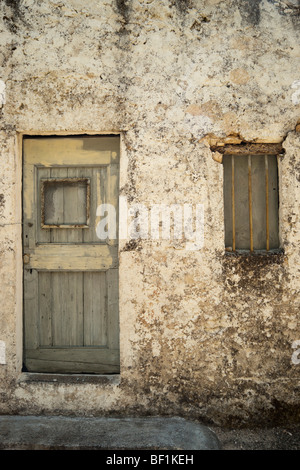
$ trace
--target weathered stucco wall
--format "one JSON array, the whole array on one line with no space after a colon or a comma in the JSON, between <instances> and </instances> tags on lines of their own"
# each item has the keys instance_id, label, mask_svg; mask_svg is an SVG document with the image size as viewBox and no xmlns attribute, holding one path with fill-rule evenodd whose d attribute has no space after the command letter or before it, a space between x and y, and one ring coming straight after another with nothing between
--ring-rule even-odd
<instances>
[{"instance_id":1,"label":"weathered stucco wall","mask_svg":"<svg viewBox=\"0 0 300 470\"><path fill-rule=\"evenodd\" d=\"M299 168L300 134L296 129L299 117L300 89L299 47L300 9L298 0L231 0L111 0L107 1L57 0L3 0L1 4L0 51L1 157L0 180L0 264L1 286L0 324L0 413L101 415L106 414L176 414L222 424L265 424L300 418L300 366L293 343L300 339L299 308ZM130 204L204 204L204 247L198 250L185 250L185 244L139 239L132 243L120 242L120 317L121 377L102 383L33 382L22 380L21 156L18 144L21 133L86 133L122 133L121 172L121 193ZM209 144L240 141L253 142L282 142L285 152L280 161L280 234L283 253L271 256L230 256L224 252L223 169L212 157Z\"/></svg>"}]
</instances>

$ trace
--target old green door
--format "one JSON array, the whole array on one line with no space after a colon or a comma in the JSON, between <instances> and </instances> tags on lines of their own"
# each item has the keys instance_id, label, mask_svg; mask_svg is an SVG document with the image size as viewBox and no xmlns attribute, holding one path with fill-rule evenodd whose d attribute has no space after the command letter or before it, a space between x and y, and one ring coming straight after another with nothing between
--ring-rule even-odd
<instances>
[{"instance_id":1,"label":"old green door","mask_svg":"<svg viewBox=\"0 0 300 470\"><path fill-rule=\"evenodd\" d=\"M113 210L110 217L115 215L116 225L118 220L119 136L75 136L71 137L26 137L23 143L23 242L24 290L24 370L32 372L67 373L119 373L118 274L118 241L115 236L99 238L96 228L100 221L98 206L108 203Z\"/></svg>"}]
</instances>

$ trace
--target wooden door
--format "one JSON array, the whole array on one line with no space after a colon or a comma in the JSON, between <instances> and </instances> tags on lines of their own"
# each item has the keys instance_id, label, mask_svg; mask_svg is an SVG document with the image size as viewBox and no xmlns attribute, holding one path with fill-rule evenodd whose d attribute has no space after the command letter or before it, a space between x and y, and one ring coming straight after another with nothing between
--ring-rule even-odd
<instances>
[{"instance_id":1,"label":"wooden door","mask_svg":"<svg viewBox=\"0 0 300 470\"><path fill-rule=\"evenodd\" d=\"M97 214L97 207L102 204L110 204L115 211L116 225L118 220L119 140L118 136L76 136L72 137L29 137L24 139L23 146L24 161L23 174L23 253L24 275L24 370L35 372L64 373L119 373L118 279L118 240L114 237L99 240L96 230L100 218Z\"/></svg>"}]
</instances>

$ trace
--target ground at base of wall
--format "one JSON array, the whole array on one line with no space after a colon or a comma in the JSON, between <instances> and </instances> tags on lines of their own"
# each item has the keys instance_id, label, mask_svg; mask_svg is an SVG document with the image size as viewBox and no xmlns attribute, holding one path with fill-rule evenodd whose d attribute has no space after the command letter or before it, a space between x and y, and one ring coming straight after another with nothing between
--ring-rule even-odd
<instances>
[{"instance_id":1,"label":"ground at base of wall","mask_svg":"<svg viewBox=\"0 0 300 470\"><path fill-rule=\"evenodd\" d=\"M209 427L217 436L220 442L222 450L300 450L300 425L288 425L285 427L264 428L258 429L228 429L212 426Z\"/></svg>"},{"instance_id":2,"label":"ground at base of wall","mask_svg":"<svg viewBox=\"0 0 300 470\"><path fill-rule=\"evenodd\" d=\"M125 418L91 417L35 416L15 416L2 415L0 419L0 450L126 450L195 450L244 450L248 451L265 450L300 450L300 424L287 424L286 426L263 428L228 428L212 425L206 426L197 421L189 420L179 417L129 417Z\"/></svg>"}]
</instances>

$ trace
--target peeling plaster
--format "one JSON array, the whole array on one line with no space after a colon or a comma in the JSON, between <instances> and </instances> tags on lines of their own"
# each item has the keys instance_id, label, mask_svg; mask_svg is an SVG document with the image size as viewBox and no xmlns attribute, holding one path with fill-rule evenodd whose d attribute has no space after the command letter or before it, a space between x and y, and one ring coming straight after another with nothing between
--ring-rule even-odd
<instances>
[{"instance_id":1,"label":"peeling plaster","mask_svg":"<svg viewBox=\"0 0 300 470\"><path fill-rule=\"evenodd\" d=\"M5 104L6 100L6 91L5 93L6 86L4 82L5 81L0 80L0 106L3 106Z\"/></svg>"},{"instance_id":2,"label":"peeling plaster","mask_svg":"<svg viewBox=\"0 0 300 470\"><path fill-rule=\"evenodd\" d=\"M291 98L294 105L296 105L300 104L300 80L296 80L292 83L291 88L293 89L295 89L298 90L293 93Z\"/></svg>"},{"instance_id":3,"label":"peeling plaster","mask_svg":"<svg viewBox=\"0 0 300 470\"><path fill-rule=\"evenodd\" d=\"M6 363L6 345L4 341L0 341L0 364L5 365Z\"/></svg>"}]
</instances>

